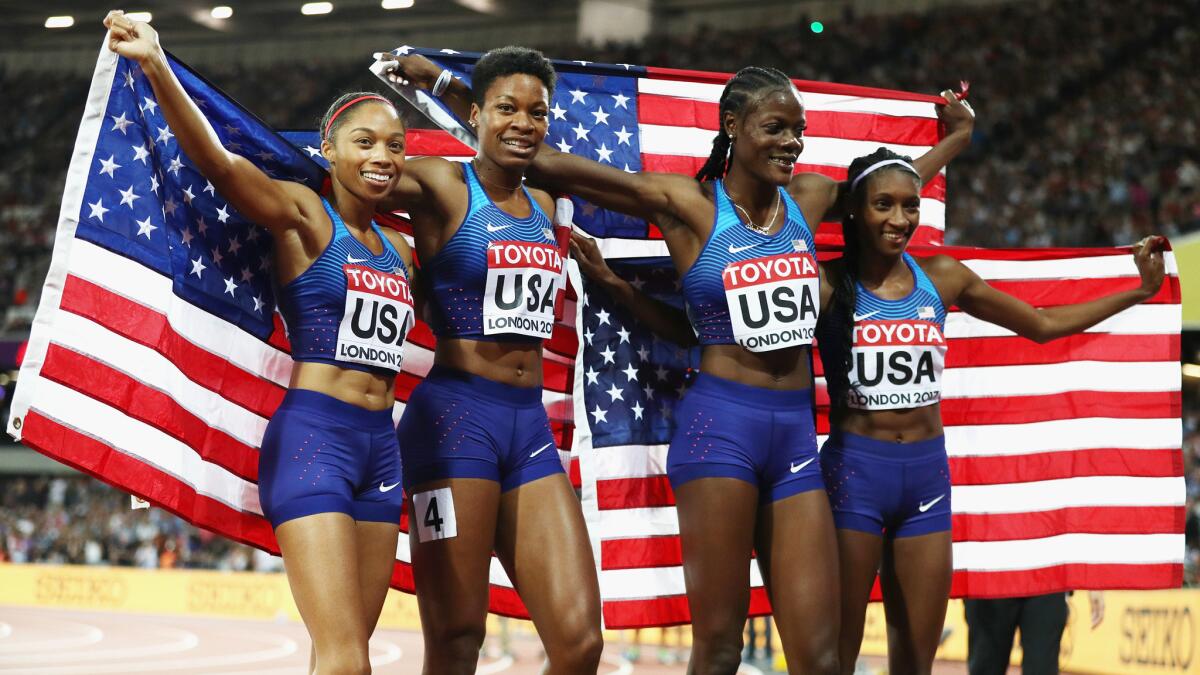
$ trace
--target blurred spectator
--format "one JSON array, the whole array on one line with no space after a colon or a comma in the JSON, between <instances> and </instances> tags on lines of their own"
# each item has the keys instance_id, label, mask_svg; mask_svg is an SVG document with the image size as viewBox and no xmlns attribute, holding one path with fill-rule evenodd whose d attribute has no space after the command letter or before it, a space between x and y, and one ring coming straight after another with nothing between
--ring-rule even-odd
<instances>
[{"instance_id":1,"label":"blurred spectator","mask_svg":"<svg viewBox=\"0 0 1200 675\"><path fill-rule=\"evenodd\" d=\"M100 564L151 568L168 567L232 570L277 571L281 569L280 559L192 526L172 514L156 508L131 510L129 496L94 479L82 476L0 476L0 561L95 565Z\"/></svg>"}]
</instances>

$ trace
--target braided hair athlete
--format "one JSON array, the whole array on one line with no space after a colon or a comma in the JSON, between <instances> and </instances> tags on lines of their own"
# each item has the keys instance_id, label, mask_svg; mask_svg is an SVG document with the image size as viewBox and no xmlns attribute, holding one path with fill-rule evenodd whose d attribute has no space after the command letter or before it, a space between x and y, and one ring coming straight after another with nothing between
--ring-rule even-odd
<instances>
[{"instance_id":1,"label":"braided hair athlete","mask_svg":"<svg viewBox=\"0 0 1200 675\"><path fill-rule=\"evenodd\" d=\"M850 194L843 224L845 255L824 267L835 290L832 304L819 320L818 338L833 405L831 434L819 455L837 529L841 579L841 672L851 674L862 642L866 606L878 570L887 618L889 673L930 673L942 630L952 573L951 490L940 407L946 309L951 306L1041 343L1081 331L1156 294L1164 279L1161 239L1150 236L1135 246L1134 259L1141 276L1140 286L1083 303L1039 309L992 287L962 263L946 255L913 257L904 250L919 221L919 171L909 160L881 147L876 153L854 160L849 169Z\"/></svg>"},{"instance_id":2,"label":"braided hair athlete","mask_svg":"<svg viewBox=\"0 0 1200 675\"><path fill-rule=\"evenodd\" d=\"M541 53L519 47L489 51L474 68L475 94L464 97L464 116L477 131L480 150L469 164L429 158L410 161L392 199L411 214L431 325L438 338L433 369L410 397L398 428L411 509L410 546L425 646L425 674L474 673L484 635L489 598L489 570L493 548L519 592L546 648L550 673L595 673L602 648L598 581L580 505L559 458L542 399L542 343L551 333L563 262L552 231L553 201L545 191L525 189L522 180L545 137L555 73Z\"/></svg>"},{"instance_id":3,"label":"braided hair athlete","mask_svg":"<svg viewBox=\"0 0 1200 675\"><path fill-rule=\"evenodd\" d=\"M110 50L139 63L181 148L219 193L247 218L271 233L280 307L289 329L294 365L287 394L267 426L259 456L259 493L263 512L274 528L294 599L314 645L310 670L319 673L369 673L368 644L385 599L394 563L401 511L401 461L392 425L393 383L405 334L412 323L413 303L408 284L412 272L410 248L398 233L381 229L371 220L380 202L393 189L404 169L405 128L393 105L380 95L356 93L340 97L323 117L321 153L330 163L331 192L328 201L302 184L270 178L243 157L227 151L172 72L153 28L114 10L105 19ZM350 328L372 325L366 336Z\"/></svg>"},{"instance_id":4,"label":"braided hair athlete","mask_svg":"<svg viewBox=\"0 0 1200 675\"><path fill-rule=\"evenodd\" d=\"M542 146L533 163L530 177L551 190L576 194L595 204L652 221L661 229L681 281L693 327L702 346L701 374L673 414L678 426L668 454L668 473L677 503L686 584L693 623L692 673L733 673L738 666L749 599L748 559L756 550L791 672L837 673L837 573L833 525L818 463L811 398L810 346L819 308L833 291L818 275L811 224L820 222L836 207L842 187L820 174L793 174L807 122L803 101L788 77L777 70L748 66L730 79L720 97L719 130L710 156L695 178L663 173L631 173ZM929 179L967 144L974 118L969 110L948 91L938 113L950 133L917 163L924 179ZM441 69L419 56L399 59L396 77L427 87ZM442 98L460 115L457 103L467 97L466 87L453 79Z\"/></svg>"}]
</instances>

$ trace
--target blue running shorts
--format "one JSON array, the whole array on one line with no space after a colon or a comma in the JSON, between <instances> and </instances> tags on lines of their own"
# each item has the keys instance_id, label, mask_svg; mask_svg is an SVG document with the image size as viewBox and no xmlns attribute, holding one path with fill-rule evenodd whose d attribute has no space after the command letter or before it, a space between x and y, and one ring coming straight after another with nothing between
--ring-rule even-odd
<instances>
[{"instance_id":1,"label":"blue running shorts","mask_svg":"<svg viewBox=\"0 0 1200 675\"><path fill-rule=\"evenodd\" d=\"M888 537L909 537L951 530L951 484L944 436L911 443L899 443L875 439L835 430L823 446L820 459L836 526L840 529L851 529Z\"/></svg>"},{"instance_id":2,"label":"blue running shorts","mask_svg":"<svg viewBox=\"0 0 1200 675\"><path fill-rule=\"evenodd\" d=\"M390 410L370 411L321 393L300 389L289 389L266 428L260 452L259 467L259 497L264 514L274 527L296 518L326 512L346 513L356 520L399 523L403 501L401 461Z\"/></svg>"},{"instance_id":3,"label":"blue running shorts","mask_svg":"<svg viewBox=\"0 0 1200 675\"><path fill-rule=\"evenodd\" d=\"M668 450L667 473L673 489L698 478L722 477L739 479L758 486L762 503L769 503L800 493L824 487L817 450L811 389L779 391L752 386L701 373L675 409L674 417L677 427Z\"/></svg>"},{"instance_id":4,"label":"blue running shorts","mask_svg":"<svg viewBox=\"0 0 1200 675\"><path fill-rule=\"evenodd\" d=\"M543 403L541 387L517 387L447 367L435 365L425 379L414 388L397 429L404 461L406 489L444 478L479 478L499 482L504 492L549 475L564 472Z\"/></svg>"}]
</instances>

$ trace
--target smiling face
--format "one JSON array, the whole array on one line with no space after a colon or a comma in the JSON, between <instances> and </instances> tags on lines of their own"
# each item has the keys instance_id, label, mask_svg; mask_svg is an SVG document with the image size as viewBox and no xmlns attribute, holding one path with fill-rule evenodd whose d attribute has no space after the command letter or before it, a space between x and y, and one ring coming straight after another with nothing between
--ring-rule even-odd
<instances>
[{"instance_id":1,"label":"smiling face","mask_svg":"<svg viewBox=\"0 0 1200 675\"><path fill-rule=\"evenodd\" d=\"M920 184L918 178L905 169L881 169L865 178L863 200L852 207L853 219L856 225L855 235L862 251L889 257L897 256L902 253L919 223L920 213Z\"/></svg>"},{"instance_id":2,"label":"smiling face","mask_svg":"<svg viewBox=\"0 0 1200 675\"><path fill-rule=\"evenodd\" d=\"M403 170L405 158L405 128L397 112L392 106L382 102L366 101L346 110L330 137L322 142L322 154L330 164L332 179L360 198L369 201L378 201L390 192L398 182Z\"/></svg>"},{"instance_id":3,"label":"smiling face","mask_svg":"<svg viewBox=\"0 0 1200 675\"><path fill-rule=\"evenodd\" d=\"M726 133L733 139L732 152L734 165L762 181L785 186L791 178L798 158L804 147L803 136L806 126L806 115L803 103L795 87L769 89L749 103L744 113L739 117L732 113L726 113L724 121Z\"/></svg>"},{"instance_id":4,"label":"smiling face","mask_svg":"<svg viewBox=\"0 0 1200 675\"><path fill-rule=\"evenodd\" d=\"M549 94L542 80L533 75L518 73L497 78L490 84L485 94L482 107L472 104L471 121L477 129L481 155L502 168L522 172L533 161L539 144L544 140L548 129Z\"/></svg>"}]
</instances>

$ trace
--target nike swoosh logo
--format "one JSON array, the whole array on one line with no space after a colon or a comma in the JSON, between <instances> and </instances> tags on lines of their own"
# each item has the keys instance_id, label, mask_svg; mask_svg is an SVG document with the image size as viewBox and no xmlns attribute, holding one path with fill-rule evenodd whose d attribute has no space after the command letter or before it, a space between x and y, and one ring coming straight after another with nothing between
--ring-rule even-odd
<instances>
[{"instance_id":1,"label":"nike swoosh logo","mask_svg":"<svg viewBox=\"0 0 1200 675\"><path fill-rule=\"evenodd\" d=\"M796 465L793 461L790 465L790 472L794 474L799 472L805 467L814 461L815 461L816 457L813 457L798 465Z\"/></svg>"},{"instance_id":2,"label":"nike swoosh logo","mask_svg":"<svg viewBox=\"0 0 1200 675\"><path fill-rule=\"evenodd\" d=\"M758 243L750 245L742 246L735 246L731 243L728 250L730 254L736 254L753 248L759 245Z\"/></svg>"},{"instance_id":3,"label":"nike swoosh logo","mask_svg":"<svg viewBox=\"0 0 1200 675\"><path fill-rule=\"evenodd\" d=\"M937 503L944 498L945 494L943 494L938 496L938 497L927 503L923 503L919 504L918 509L921 512L926 512L933 506Z\"/></svg>"},{"instance_id":4,"label":"nike swoosh logo","mask_svg":"<svg viewBox=\"0 0 1200 675\"><path fill-rule=\"evenodd\" d=\"M878 310L872 311L862 315L854 314L854 322L862 321L878 313Z\"/></svg>"},{"instance_id":5,"label":"nike swoosh logo","mask_svg":"<svg viewBox=\"0 0 1200 675\"><path fill-rule=\"evenodd\" d=\"M365 258L355 258L348 254L347 257L347 263L352 264L356 264L365 262L368 260Z\"/></svg>"},{"instance_id":6,"label":"nike swoosh logo","mask_svg":"<svg viewBox=\"0 0 1200 675\"><path fill-rule=\"evenodd\" d=\"M531 453L530 458L535 457L553 444L554 443L548 443L537 450L535 452Z\"/></svg>"},{"instance_id":7,"label":"nike swoosh logo","mask_svg":"<svg viewBox=\"0 0 1200 675\"><path fill-rule=\"evenodd\" d=\"M385 493L393 489L399 485L399 481L389 486L381 482L379 489L380 493Z\"/></svg>"},{"instance_id":8,"label":"nike swoosh logo","mask_svg":"<svg viewBox=\"0 0 1200 675\"><path fill-rule=\"evenodd\" d=\"M498 226L491 224L487 224L486 228L488 232L496 232L507 228L511 226L511 224Z\"/></svg>"}]
</instances>

